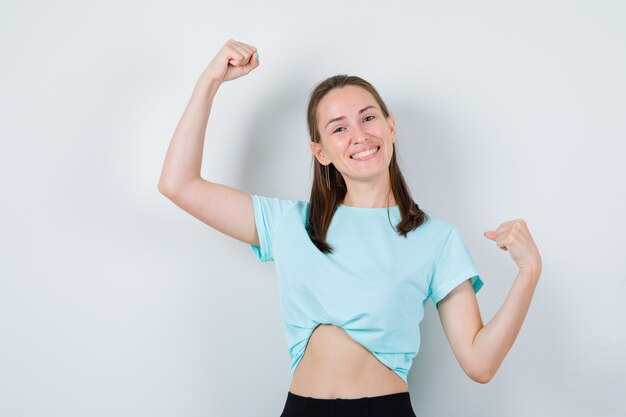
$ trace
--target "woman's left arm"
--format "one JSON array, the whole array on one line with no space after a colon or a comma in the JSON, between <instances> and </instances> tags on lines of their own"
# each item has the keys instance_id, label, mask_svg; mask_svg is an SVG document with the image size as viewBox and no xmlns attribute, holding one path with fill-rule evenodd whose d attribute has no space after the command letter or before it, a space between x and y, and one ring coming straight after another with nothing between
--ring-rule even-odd
<instances>
[{"instance_id":1,"label":"woman's left arm","mask_svg":"<svg viewBox=\"0 0 626 417\"><path fill-rule=\"evenodd\" d=\"M495 241L500 249L508 251L519 268L517 276L504 302L496 314L485 326L482 322L476 297L469 280L458 286L437 304L438 311L443 328L458 361L468 376L477 382L486 383L492 379L512 346L521 328L541 273L542 265L541 257L524 220L518 219L501 224L495 231L486 232L485 237Z\"/></svg>"}]
</instances>

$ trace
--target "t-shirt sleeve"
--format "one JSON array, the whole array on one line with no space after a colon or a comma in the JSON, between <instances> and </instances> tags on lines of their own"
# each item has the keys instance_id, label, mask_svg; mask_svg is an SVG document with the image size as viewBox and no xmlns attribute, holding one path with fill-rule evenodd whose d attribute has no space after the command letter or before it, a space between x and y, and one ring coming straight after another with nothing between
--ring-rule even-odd
<instances>
[{"instance_id":1,"label":"t-shirt sleeve","mask_svg":"<svg viewBox=\"0 0 626 417\"><path fill-rule=\"evenodd\" d=\"M450 225L447 236L439 252L434 261L430 286L430 298L437 308L440 301L450 292L460 284L469 279L473 289L476 294L484 284L476 267L473 262L471 255L455 225Z\"/></svg>"},{"instance_id":2,"label":"t-shirt sleeve","mask_svg":"<svg viewBox=\"0 0 626 417\"><path fill-rule=\"evenodd\" d=\"M293 204L295 200L289 200L252 194L250 194L253 204L255 223L259 239L260 246L250 245L252 251L260 262L274 261L273 257L272 246L275 233L284 215Z\"/></svg>"}]
</instances>

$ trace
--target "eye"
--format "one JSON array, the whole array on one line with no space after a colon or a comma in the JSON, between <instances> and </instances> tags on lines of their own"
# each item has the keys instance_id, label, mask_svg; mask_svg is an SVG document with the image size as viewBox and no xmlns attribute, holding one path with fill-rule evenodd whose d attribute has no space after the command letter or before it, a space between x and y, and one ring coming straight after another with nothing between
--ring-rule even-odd
<instances>
[{"instance_id":1,"label":"eye","mask_svg":"<svg viewBox=\"0 0 626 417\"><path fill-rule=\"evenodd\" d=\"M337 129L341 129L344 127L339 127L337 128L332 132L335 133L339 130Z\"/></svg>"},{"instance_id":2,"label":"eye","mask_svg":"<svg viewBox=\"0 0 626 417\"><path fill-rule=\"evenodd\" d=\"M373 119L376 117L372 115L369 115L365 117L364 120L365 120L371 117Z\"/></svg>"}]
</instances>

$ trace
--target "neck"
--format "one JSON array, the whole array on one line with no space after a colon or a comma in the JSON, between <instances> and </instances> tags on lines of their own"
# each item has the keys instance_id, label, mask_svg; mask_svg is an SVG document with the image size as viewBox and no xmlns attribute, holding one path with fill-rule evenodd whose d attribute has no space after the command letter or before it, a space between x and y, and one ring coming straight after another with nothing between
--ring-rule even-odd
<instances>
[{"instance_id":1,"label":"neck","mask_svg":"<svg viewBox=\"0 0 626 417\"><path fill-rule=\"evenodd\" d=\"M347 191L342 204L355 207L372 208L383 208L398 205L391 191L389 172L385 175L380 177L379 179L366 182L354 181L346 181Z\"/></svg>"}]
</instances>

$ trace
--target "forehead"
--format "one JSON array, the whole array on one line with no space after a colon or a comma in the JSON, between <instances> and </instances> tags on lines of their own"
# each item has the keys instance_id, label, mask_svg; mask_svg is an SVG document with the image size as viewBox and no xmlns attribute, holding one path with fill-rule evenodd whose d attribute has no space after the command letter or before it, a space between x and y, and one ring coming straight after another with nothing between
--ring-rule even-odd
<instances>
[{"instance_id":1,"label":"forehead","mask_svg":"<svg viewBox=\"0 0 626 417\"><path fill-rule=\"evenodd\" d=\"M372 105L379 109L381 109L371 93L363 88L358 86L348 85L343 87L333 89L326 94L319 102L317 112L319 121L324 122L330 119L341 116L348 116L359 111L359 110L368 105Z\"/></svg>"}]
</instances>

